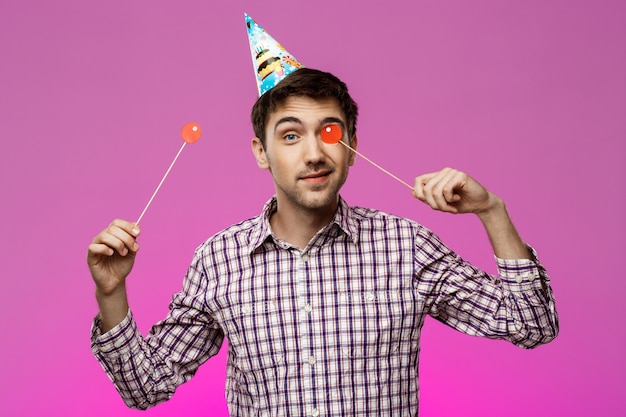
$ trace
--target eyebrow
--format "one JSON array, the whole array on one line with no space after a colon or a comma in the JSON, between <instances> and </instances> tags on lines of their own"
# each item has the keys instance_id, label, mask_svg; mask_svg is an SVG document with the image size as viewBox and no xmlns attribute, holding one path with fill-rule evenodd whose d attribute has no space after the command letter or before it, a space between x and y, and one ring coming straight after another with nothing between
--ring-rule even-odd
<instances>
[{"instance_id":1,"label":"eyebrow","mask_svg":"<svg viewBox=\"0 0 626 417\"><path fill-rule=\"evenodd\" d=\"M334 117L327 117L322 120L321 125L323 126L331 124L336 124L340 126L343 131L345 131L346 127L344 121L341 119Z\"/></svg>"},{"instance_id":2,"label":"eyebrow","mask_svg":"<svg viewBox=\"0 0 626 417\"><path fill-rule=\"evenodd\" d=\"M295 117L291 116L287 116L280 119L276 122L274 126L274 130L276 130L280 124L287 123L294 123L302 125L302 121L299 119Z\"/></svg>"},{"instance_id":3,"label":"eyebrow","mask_svg":"<svg viewBox=\"0 0 626 417\"><path fill-rule=\"evenodd\" d=\"M320 125L324 126L330 124L336 124L340 126L345 131L345 125L344 121L339 118L333 117L327 117L321 120ZM293 123L301 125L303 124L299 118L291 116L287 116L280 119L276 122L274 126L274 130L276 130L280 124L287 123Z\"/></svg>"}]
</instances>

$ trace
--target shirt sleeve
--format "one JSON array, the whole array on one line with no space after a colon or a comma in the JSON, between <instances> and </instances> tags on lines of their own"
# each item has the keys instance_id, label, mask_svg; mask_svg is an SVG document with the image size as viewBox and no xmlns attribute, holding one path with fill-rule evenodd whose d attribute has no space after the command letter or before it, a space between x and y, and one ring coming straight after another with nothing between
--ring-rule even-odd
<instances>
[{"instance_id":1,"label":"shirt sleeve","mask_svg":"<svg viewBox=\"0 0 626 417\"><path fill-rule=\"evenodd\" d=\"M193 283L197 269L192 265L188 274L182 291L174 296L167 317L153 326L145 339L140 333L130 311L122 322L102 335L99 316L95 318L91 332L91 341L93 353L117 389L127 406L139 409L146 409L171 398L177 387L191 378L202 363L219 352L224 336L223 331L203 308L202 299L189 290L198 290L198 285Z\"/></svg>"},{"instance_id":2,"label":"shirt sleeve","mask_svg":"<svg viewBox=\"0 0 626 417\"><path fill-rule=\"evenodd\" d=\"M490 338L507 340L520 347L528 349L547 343L555 338L558 333L559 326L554 297L546 271L539 261L533 248L529 247L533 259L507 260L496 258L498 276L492 276L468 263L446 247L432 234L427 241L427 255L418 253L417 270L420 295L425 299L428 313L438 320L466 334Z\"/></svg>"}]
</instances>

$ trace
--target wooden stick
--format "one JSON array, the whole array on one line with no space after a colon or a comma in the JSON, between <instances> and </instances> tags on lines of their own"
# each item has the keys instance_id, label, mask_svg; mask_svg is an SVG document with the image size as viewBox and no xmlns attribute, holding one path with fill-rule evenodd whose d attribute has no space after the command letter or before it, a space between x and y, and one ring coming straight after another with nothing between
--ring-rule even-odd
<instances>
[{"instance_id":1,"label":"wooden stick","mask_svg":"<svg viewBox=\"0 0 626 417\"><path fill-rule=\"evenodd\" d=\"M413 186L412 186L403 180L391 173L357 151L342 141L337 142L340 143L361 157L374 166L379 169L410 189L413 190Z\"/></svg>"},{"instance_id":2,"label":"wooden stick","mask_svg":"<svg viewBox=\"0 0 626 417\"><path fill-rule=\"evenodd\" d=\"M188 142L184 141L181 147L167 170L165 174L162 178L156 189L149 200L135 224L139 224L151 203L160 189L166 178L177 160L184 148L187 143Z\"/></svg>"}]
</instances>

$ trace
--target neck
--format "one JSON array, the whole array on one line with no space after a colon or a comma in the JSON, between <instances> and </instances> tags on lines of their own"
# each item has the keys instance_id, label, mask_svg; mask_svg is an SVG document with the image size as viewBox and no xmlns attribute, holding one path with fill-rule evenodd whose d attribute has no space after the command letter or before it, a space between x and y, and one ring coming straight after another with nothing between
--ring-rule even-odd
<instances>
[{"instance_id":1,"label":"neck","mask_svg":"<svg viewBox=\"0 0 626 417\"><path fill-rule=\"evenodd\" d=\"M331 204L324 207L309 210L300 208L296 209L288 204L281 204L279 199L276 212L270 216L270 223L273 232L276 237L289 243L301 249L304 249L316 233L330 223L334 217L338 206L338 198Z\"/></svg>"}]
</instances>

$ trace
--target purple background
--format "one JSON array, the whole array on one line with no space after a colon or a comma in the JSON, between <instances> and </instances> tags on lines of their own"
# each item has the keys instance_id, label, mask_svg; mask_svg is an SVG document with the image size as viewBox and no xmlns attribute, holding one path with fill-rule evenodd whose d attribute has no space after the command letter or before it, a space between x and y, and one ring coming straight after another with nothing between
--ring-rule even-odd
<instances>
[{"instance_id":1,"label":"purple background","mask_svg":"<svg viewBox=\"0 0 626 417\"><path fill-rule=\"evenodd\" d=\"M88 242L116 216L135 221L180 146L180 127L191 119L204 127L203 139L186 148L142 222L141 252L129 282L131 304L142 332L165 315L171 294L178 290L194 248L210 235L235 222L256 215L274 190L269 174L258 169L251 154L249 112L256 95L243 15L246 11L305 65L332 71L347 82L361 107L359 151L406 181L449 165L466 171L504 198L521 233L538 251L551 276L561 319L561 335L551 344L526 352L506 343L467 337L428 319L424 330L421 374L422 416L618 416L626 412L623 396L626 352L624 292L626 111L626 7L624 1L432 1L340 2L336 0L295 1L50 1L2 0L0 7L0 286L0 373L0 416L224 416L225 350L202 367L191 382L181 387L171 401L145 413L127 409L89 350L89 327L97 308L85 259ZM474 216L454 216L433 212L411 197L408 190L358 157L342 195L352 204L370 206L416 219L439 233L451 248L493 273L492 252Z\"/></svg>"}]
</instances>

